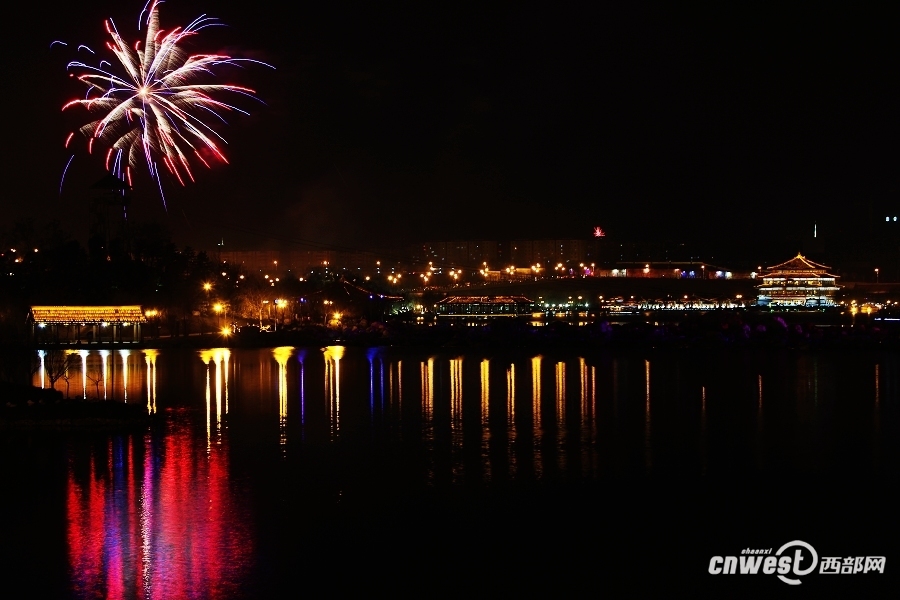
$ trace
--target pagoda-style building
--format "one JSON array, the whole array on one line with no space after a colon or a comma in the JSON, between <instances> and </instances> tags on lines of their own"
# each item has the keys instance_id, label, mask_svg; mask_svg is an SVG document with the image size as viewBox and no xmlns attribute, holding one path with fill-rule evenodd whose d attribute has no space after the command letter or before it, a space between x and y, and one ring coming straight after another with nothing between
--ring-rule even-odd
<instances>
[{"instance_id":1,"label":"pagoda-style building","mask_svg":"<svg viewBox=\"0 0 900 600\"><path fill-rule=\"evenodd\" d=\"M835 294L840 288L836 283L838 276L829 273L830 267L813 262L798 253L797 256L783 263L768 268L768 273L763 276L763 284L759 286L757 303L763 306L806 307L826 307L835 305Z\"/></svg>"}]
</instances>

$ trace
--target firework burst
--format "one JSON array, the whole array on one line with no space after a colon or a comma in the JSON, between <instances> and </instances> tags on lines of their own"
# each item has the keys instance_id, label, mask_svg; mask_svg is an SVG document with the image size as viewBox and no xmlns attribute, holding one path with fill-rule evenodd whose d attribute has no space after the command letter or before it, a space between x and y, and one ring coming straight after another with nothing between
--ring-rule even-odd
<instances>
[{"instance_id":1,"label":"firework burst","mask_svg":"<svg viewBox=\"0 0 900 600\"><path fill-rule=\"evenodd\" d=\"M228 162L222 150L225 141L214 128L226 122L225 115L233 112L248 113L222 99L239 96L255 98L255 90L237 85L217 82L216 77L220 67L250 62L272 67L259 61L216 54L190 54L184 50L183 43L207 27L223 25L216 19L202 15L185 27L164 31L159 25L159 0L150 0L141 12L138 29L146 28L145 41L130 46L121 37L111 19L106 20L106 30L112 39L105 44L115 57L115 62L102 60L95 66L77 61L70 62L66 69L88 88L84 98L70 101L63 106L63 110L81 106L96 118L76 130L87 138L88 152L95 152L100 145L106 149L106 169L131 183L132 170L143 162L161 189L160 168L165 169L183 185L194 180L192 165L210 166L210 161ZM65 140L67 149L74 135L72 131ZM84 45L80 49L94 53Z\"/></svg>"}]
</instances>

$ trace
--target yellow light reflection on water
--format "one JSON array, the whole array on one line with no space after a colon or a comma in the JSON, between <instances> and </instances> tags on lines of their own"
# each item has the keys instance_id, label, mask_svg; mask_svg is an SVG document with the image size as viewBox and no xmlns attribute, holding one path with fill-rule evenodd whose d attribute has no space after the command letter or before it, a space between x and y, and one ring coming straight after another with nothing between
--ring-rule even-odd
<instances>
[{"instance_id":1,"label":"yellow light reflection on water","mask_svg":"<svg viewBox=\"0 0 900 600\"><path fill-rule=\"evenodd\" d=\"M532 411L535 435L541 426L541 365L542 356L539 355L532 358Z\"/></svg>"},{"instance_id":2,"label":"yellow light reflection on water","mask_svg":"<svg viewBox=\"0 0 900 600\"><path fill-rule=\"evenodd\" d=\"M450 359L450 382L451 416L452 426L455 430L461 424L462 410L463 363L463 357Z\"/></svg>"},{"instance_id":3,"label":"yellow light reflection on water","mask_svg":"<svg viewBox=\"0 0 900 600\"><path fill-rule=\"evenodd\" d=\"M287 396L287 363L291 356L294 348L290 346L276 347L272 351L274 357L279 366L278 381L279 413L279 419L280 443L283 447L286 443Z\"/></svg>"},{"instance_id":4,"label":"yellow light reflection on water","mask_svg":"<svg viewBox=\"0 0 900 600\"><path fill-rule=\"evenodd\" d=\"M564 362L557 362L555 366L556 400L557 421L561 426L565 420L565 407L566 385L565 379L566 377L565 371L566 371Z\"/></svg>"},{"instance_id":5,"label":"yellow light reflection on water","mask_svg":"<svg viewBox=\"0 0 900 600\"><path fill-rule=\"evenodd\" d=\"M483 359L480 365L481 377L481 409L482 423L486 425L488 421L489 405L489 359Z\"/></svg>"},{"instance_id":6,"label":"yellow light reflection on water","mask_svg":"<svg viewBox=\"0 0 900 600\"><path fill-rule=\"evenodd\" d=\"M41 388L44 389L45 385L46 372L45 363L45 358L46 354L44 350L38 350L39 364L39 375L41 383Z\"/></svg>"},{"instance_id":7,"label":"yellow light reflection on water","mask_svg":"<svg viewBox=\"0 0 900 600\"><path fill-rule=\"evenodd\" d=\"M128 382L128 357L132 351L123 349L119 351L122 358L122 362L123 368L122 372L123 386L123 393L124 401L127 402Z\"/></svg>"},{"instance_id":8,"label":"yellow light reflection on water","mask_svg":"<svg viewBox=\"0 0 900 600\"><path fill-rule=\"evenodd\" d=\"M46 387L45 383L51 376L65 385L65 393L67 397L80 397L84 399L123 401L133 400L136 393L139 399L143 392L143 365L129 358L136 351L128 349L113 351L106 349L79 349L70 348L54 350L38 350L37 355L40 362L36 371L34 385ZM121 356L121 364L119 360L115 356ZM135 388L129 389L132 384Z\"/></svg>"},{"instance_id":9,"label":"yellow light reflection on water","mask_svg":"<svg viewBox=\"0 0 900 600\"><path fill-rule=\"evenodd\" d=\"M593 469L593 459L594 453L590 450L593 446L593 412L591 378L591 372L588 368L584 358L580 356L579 362L580 396L579 400L580 412L580 421L581 445L585 450L582 455L584 459L582 463L582 473L586 476L592 473Z\"/></svg>"},{"instance_id":10,"label":"yellow light reflection on water","mask_svg":"<svg viewBox=\"0 0 900 600\"><path fill-rule=\"evenodd\" d=\"M582 356L579 360L580 386L580 405L583 422L586 421L590 413L589 398L588 400L589 376L585 360Z\"/></svg>"},{"instance_id":11,"label":"yellow light reflection on water","mask_svg":"<svg viewBox=\"0 0 900 600\"><path fill-rule=\"evenodd\" d=\"M82 390L83 398L87 400L87 357L90 351L86 350L72 350L66 352L69 354L76 354L81 357L82 374ZM67 366L64 379L68 380L69 376Z\"/></svg>"},{"instance_id":12,"label":"yellow light reflection on water","mask_svg":"<svg viewBox=\"0 0 900 600\"><path fill-rule=\"evenodd\" d=\"M542 471L542 454L539 443L542 424L541 413L541 398L542 394L541 385L541 367L542 355L537 355L531 359L532 367L532 407L533 429L533 438L535 443L534 462L534 468L535 476L540 478Z\"/></svg>"},{"instance_id":13,"label":"yellow light reflection on water","mask_svg":"<svg viewBox=\"0 0 900 600\"><path fill-rule=\"evenodd\" d=\"M338 436L340 428L340 360L343 356L345 348L342 346L327 346L323 352L326 366L325 379L325 384L326 398L329 403L331 418L331 433L333 439ZM398 381L400 364L398 360Z\"/></svg>"},{"instance_id":14,"label":"yellow light reflection on water","mask_svg":"<svg viewBox=\"0 0 900 600\"><path fill-rule=\"evenodd\" d=\"M515 364L511 364L507 372L507 412L508 424L512 427L514 427L515 417Z\"/></svg>"},{"instance_id":15,"label":"yellow light reflection on water","mask_svg":"<svg viewBox=\"0 0 900 600\"><path fill-rule=\"evenodd\" d=\"M517 458L514 446L517 434L515 424L515 408L516 400L515 377L515 364L511 363L507 371L507 436L509 463L508 463L510 475L515 477L517 473Z\"/></svg>"},{"instance_id":16,"label":"yellow light reflection on water","mask_svg":"<svg viewBox=\"0 0 900 600\"><path fill-rule=\"evenodd\" d=\"M206 402L207 446L208 451L211 445L213 398L215 398L217 444L221 442L221 424L223 405L227 416L227 407L226 400L228 392L227 378L228 362L230 350L226 348L203 349L199 353L200 358L207 368L206 377L206 388L205 392ZM153 356L153 378L154 396L153 409L155 412L155 393L156 381L155 356ZM216 366L215 383L212 382L211 365Z\"/></svg>"},{"instance_id":17,"label":"yellow light reflection on water","mask_svg":"<svg viewBox=\"0 0 900 600\"><path fill-rule=\"evenodd\" d=\"M399 411L402 406L402 360L397 360L397 407Z\"/></svg>"},{"instance_id":18,"label":"yellow light reflection on water","mask_svg":"<svg viewBox=\"0 0 900 600\"><path fill-rule=\"evenodd\" d=\"M649 360L645 360L645 445L645 460L646 468L650 469L652 465L651 438L651 417L650 394L650 364Z\"/></svg>"},{"instance_id":19,"label":"yellow light reflection on water","mask_svg":"<svg viewBox=\"0 0 900 600\"><path fill-rule=\"evenodd\" d=\"M108 387L108 379L109 375L108 370L108 358L111 353L107 350L100 350L99 354L101 362L101 373L103 384L103 395L104 401L107 397Z\"/></svg>"},{"instance_id":20,"label":"yellow light reflection on water","mask_svg":"<svg viewBox=\"0 0 900 600\"><path fill-rule=\"evenodd\" d=\"M157 384L156 369L156 360L159 354L158 350L152 349L146 349L144 352L147 371L147 405L148 413L156 413L156 388Z\"/></svg>"},{"instance_id":21,"label":"yellow light reflection on water","mask_svg":"<svg viewBox=\"0 0 900 600\"><path fill-rule=\"evenodd\" d=\"M432 418L434 402L434 358L429 356L428 360L420 363L422 409L424 423L430 423Z\"/></svg>"},{"instance_id":22,"label":"yellow light reflection on water","mask_svg":"<svg viewBox=\"0 0 900 600\"><path fill-rule=\"evenodd\" d=\"M489 405L490 391L489 387L490 376L489 359L483 359L480 364L481 380L481 420L482 426L481 430L482 449L481 453L484 466L484 476L486 480L490 480L492 467L490 459L489 444L491 433L489 425Z\"/></svg>"}]
</instances>

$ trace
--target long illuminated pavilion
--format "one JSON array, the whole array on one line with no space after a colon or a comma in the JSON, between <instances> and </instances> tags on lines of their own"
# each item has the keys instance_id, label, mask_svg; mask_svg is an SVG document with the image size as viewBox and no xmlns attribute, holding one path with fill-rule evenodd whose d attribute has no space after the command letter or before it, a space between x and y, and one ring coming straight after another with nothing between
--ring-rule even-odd
<instances>
[{"instance_id":1,"label":"long illuminated pavilion","mask_svg":"<svg viewBox=\"0 0 900 600\"><path fill-rule=\"evenodd\" d=\"M822 307L835 305L835 295L840 289L836 282L839 277L829 273L830 267L813 262L798 252L797 256L783 263L768 268L768 273L763 276L763 283L759 287L757 303L764 306Z\"/></svg>"},{"instance_id":2,"label":"long illuminated pavilion","mask_svg":"<svg viewBox=\"0 0 900 600\"><path fill-rule=\"evenodd\" d=\"M142 342L142 324L148 321L141 306L129 305L127 306L31 306L28 317L31 326L32 339L37 345L126 344Z\"/></svg>"},{"instance_id":3,"label":"long illuminated pavilion","mask_svg":"<svg viewBox=\"0 0 900 600\"><path fill-rule=\"evenodd\" d=\"M437 316L450 317L492 317L530 315L533 310L534 302L526 297L522 296L451 296L439 301L436 305Z\"/></svg>"}]
</instances>

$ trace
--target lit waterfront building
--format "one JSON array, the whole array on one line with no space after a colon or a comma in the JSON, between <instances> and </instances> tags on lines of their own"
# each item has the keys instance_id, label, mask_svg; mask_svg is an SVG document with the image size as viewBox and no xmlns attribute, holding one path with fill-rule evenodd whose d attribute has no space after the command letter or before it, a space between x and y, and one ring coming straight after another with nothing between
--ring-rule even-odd
<instances>
[{"instance_id":1,"label":"lit waterfront building","mask_svg":"<svg viewBox=\"0 0 900 600\"><path fill-rule=\"evenodd\" d=\"M138 343L142 341L141 325L147 323L147 317L141 306L131 305L127 306L32 306L27 317L31 327L31 340L39 345L121 343Z\"/></svg>"},{"instance_id":2,"label":"lit waterfront building","mask_svg":"<svg viewBox=\"0 0 900 600\"><path fill-rule=\"evenodd\" d=\"M836 283L838 276L829 273L830 267L813 262L798 253L797 256L783 263L768 268L769 272L763 276L763 283L759 287L757 303L764 306L797 306L812 307L833 306L835 294L840 288Z\"/></svg>"},{"instance_id":3,"label":"lit waterfront building","mask_svg":"<svg viewBox=\"0 0 900 600\"><path fill-rule=\"evenodd\" d=\"M490 317L532 315L534 301L523 296L450 296L435 304L436 312L439 317Z\"/></svg>"}]
</instances>

